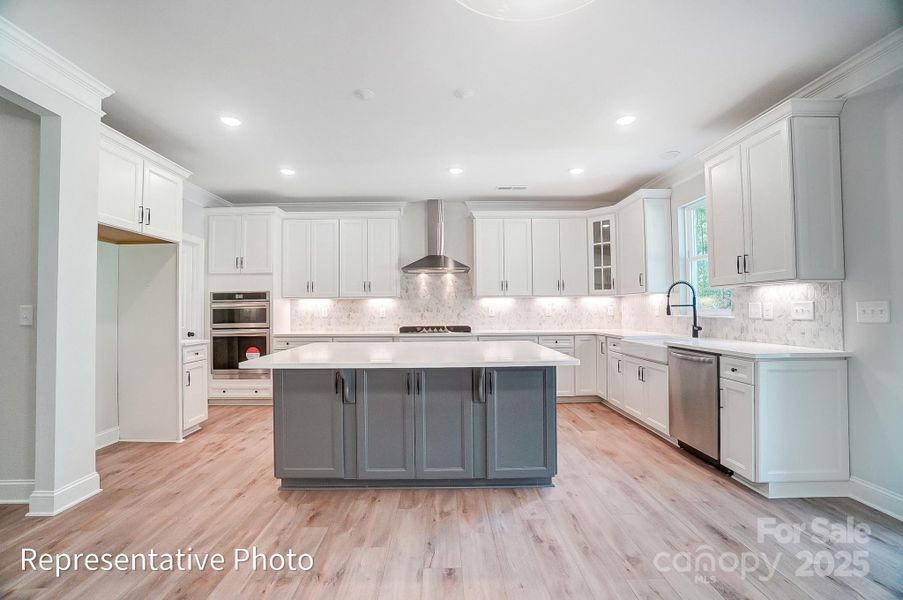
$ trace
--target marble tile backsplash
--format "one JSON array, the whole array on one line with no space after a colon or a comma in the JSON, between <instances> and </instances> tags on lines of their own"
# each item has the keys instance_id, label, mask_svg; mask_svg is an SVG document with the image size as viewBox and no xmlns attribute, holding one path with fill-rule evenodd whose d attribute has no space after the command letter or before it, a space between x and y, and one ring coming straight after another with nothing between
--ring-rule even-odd
<instances>
[{"instance_id":1,"label":"marble tile backsplash","mask_svg":"<svg viewBox=\"0 0 903 600\"><path fill-rule=\"evenodd\" d=\"M824 283L799 283L733 288L733 316L729 318L700 318L701 336L832 349L843 349L842 305L841 282ZM657 331L686 335L691 334L691 319L687 316L665 316L665 295L625 296L620 301L621 326L625 328ZM814 302L814 321L793 321L790 316L791 302L804 300ZM773 320L749 319L749 302L772 303L774 311Z\"/></svg>"},{"instance_id":2,"label":"marble tile backsplash","mask_svg":"<svg viewBox=\"0 0 903 600\"><path fill-rule=\"evenodd\" d=\"M291 303L290 323L292 332L318 331L396 331L400 325L467 324L478 330L507 330L530 329L561 330L607 328L622 328L690 335L691 319L687 316L665 316L665 295L629 296L620 298L598 297L562 298L473 298L470 275L402 275L400 299L328 300L296 300ZM833 349L843 349L841 282L826 283L805 283L733 288L734 312L731 318L700 318L701 336ZM793 321L790 316L791 301L810 300L814 302L815 321ZM749 302L773 303L773 320L749 319Z\"/></svg>"},{"instance_id":3,"label":"marble tile backsplash","mask_svg":"<svg viewBox=\"0 0 903 600\"><path fill-rule=\"evenodd\" d=\"M592 297L570 298L475 298L472 294L470 275L402 275L400 299L326 300L292 300L291 315L292 332L318 331L396 331L400 325L466 324L480 330L547 329L586 329L619 326L618 300L614 298Z\"/></svg>"}]
</instances>

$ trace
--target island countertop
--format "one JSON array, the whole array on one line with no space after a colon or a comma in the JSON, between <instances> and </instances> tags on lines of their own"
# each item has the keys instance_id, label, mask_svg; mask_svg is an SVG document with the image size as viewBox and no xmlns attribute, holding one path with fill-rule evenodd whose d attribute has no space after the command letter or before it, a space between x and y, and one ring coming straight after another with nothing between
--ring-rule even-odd
<instances>
[{"instance_id":1,"label":"island countertop","mask_svg":"<svg viewBox=\"0 0 903 600\"><path fill-rule=\"evenodd\" d=\"M241 362L238 367L245 369L426 369L498 367L530 367L577 366L581 362L573 357L529 341L447 341L435 342L425 341L399 344L362 342L353 344L334 342L314 343Z\"/></svg>"}]
</instances>

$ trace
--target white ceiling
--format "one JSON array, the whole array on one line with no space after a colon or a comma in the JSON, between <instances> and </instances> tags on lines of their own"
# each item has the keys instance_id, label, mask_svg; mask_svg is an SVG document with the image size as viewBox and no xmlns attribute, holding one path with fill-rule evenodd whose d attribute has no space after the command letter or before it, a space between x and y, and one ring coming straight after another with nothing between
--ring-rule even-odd
<instances>
[{"instance_id":1,"label":"white ceiling","mask_svg":"<svg viewBox=\"0 0 903 600\"><path fill-rule=\"evenodd\" d=\"M104 105L107 123L195 172L192 182L235 202L289 202L298 198L417 199L432 197L455 199L597 196L601 200L615 200L674 165L903 23L903 2L890 0L760 0L753 2L714 0L601 0L560 18L535 22L507 22L478 15L453 0L327 0L229 1L0 0L0 13L116 90ZM218 119L227 112L243 119L242 127L228 130ZM635 125L620 128L614 120L627 113L638 116ZM356 88L371 88L376 97L364 102L354 96ZM497 185L529 185L526 192L497 192ZM298 173L289 179L277 173L280 166L293 166ZM457 88L473 89L473 96L462 101L453 94ZM683 152L677 161L660 158L669 149ZM466 169L459 177L448 174L451 165ZM567 173L575 165L586 169L579 177Z\"/></svg>"}]
</instances>

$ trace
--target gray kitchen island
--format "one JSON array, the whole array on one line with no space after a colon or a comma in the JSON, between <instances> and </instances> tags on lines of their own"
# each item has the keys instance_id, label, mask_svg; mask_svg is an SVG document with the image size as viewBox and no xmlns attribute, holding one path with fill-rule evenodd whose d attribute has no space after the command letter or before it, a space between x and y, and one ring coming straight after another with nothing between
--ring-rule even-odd
<instances>
[{"instance_id":1,"label":"gray kitchen island","mask_svg":"<svg viewBox=\"0 0 903 600\"><path fill-rule=\"evenodd\" d=\"M555 366L579 365L578 359L530 342L451 342L393 343L315 343L242 362L240 368L273 369L275 475L286 489L399 487L488 487L549 486L556 471L556 399Z\"/></svg>"}]
</instances>

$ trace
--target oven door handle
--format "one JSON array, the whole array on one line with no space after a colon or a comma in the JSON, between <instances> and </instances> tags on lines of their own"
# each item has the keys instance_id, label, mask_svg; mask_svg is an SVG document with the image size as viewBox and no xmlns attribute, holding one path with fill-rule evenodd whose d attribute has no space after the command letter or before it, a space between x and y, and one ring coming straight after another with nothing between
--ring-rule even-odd
<instances>
[{"instance_id":1,"label":"oven door handle","mask_svg":"<svg viewBox=\"0 0 903 600\"><path fill-rule=\"evenodd\" d=\"M252 337L269 336L269 330L263 329L214 329L211 333L212 337L234 337L238 336L245 337Z\"/></svg>"},{"instance_id":2,"label":"oven door handle","mask_svg":"<svg viewBox=\"0 0 903 600\"><path fill-rule=\"evenodd\" d=\"M269 308L269 301L237 301L217 302L215 301L211 303L211 310L223 309L244 308Z\"/></svg>"}]
</instances>

